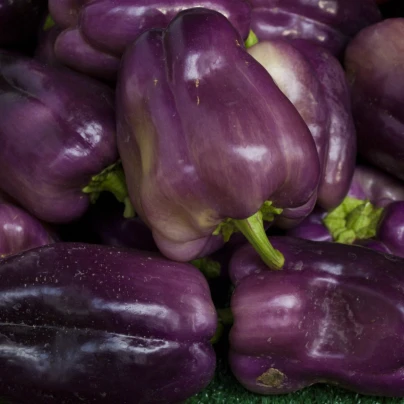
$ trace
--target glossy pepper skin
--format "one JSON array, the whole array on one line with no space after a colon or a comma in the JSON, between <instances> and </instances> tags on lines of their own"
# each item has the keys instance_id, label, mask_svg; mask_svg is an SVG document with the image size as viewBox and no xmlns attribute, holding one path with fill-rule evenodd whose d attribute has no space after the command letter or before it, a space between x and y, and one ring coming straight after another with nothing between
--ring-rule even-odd
<instances>
[{"instance_id":1,"label":"glossy pepper skin","mask_svg":"<svg viewBox=\"0 0 404 404\"><path fill-rule=\"evenodd\" d=\"M153 0L96 0L92 1L80 0L49 0L49 11L57 24L66 30L58 37L55 46L55 51L58 58L67 65L82 72L107 79L115 79L119 66L120 59L126 48L141 34L147 30L155 28L166 28L170 22L180 11L197 7L207 8L218 11L228 18L244 39L248 36L250 25L250 18L251 8L248 1L240 0L173 0L164 2Z\"/></svg>"},{"instance_id":2,"label":"glossy pepper skin","mask_svg":"<svg viewBox=\"0 0 404 404\"><path fill-rule=\"evenodd\" d=\"M403 108L404 102L404 18L390 18L363 30L353 39L347 48L345 56L345 66L349 83L351 87L353 113L357 129L358 147L358 153L369 162L404 181L404 112Z\"/></svg>"},{"instance_id":3,"label":"glossy pepper skin","mask_svg":"<svg viewBox=\"0 0 404 404\"><path fill-rule=\"evenodd\" d=\"M0 51L0 132L0 188L27 210L41 220L56 223L68 222L81 216L89 206L90 197L81 190L91 181L91 177L99 173L118 159L116 140L114 101L114 94L109 88L88 78L75 73L50 67L28 58Z\"/></svg>"},{"instance_id":4,"label":"glossy pepper skin","mask_svg":"<svg viewBox=\"0 0 404 404\"><path fill-rule=\"evenodd\" d=\"M356 134L350 106L350 95L343 68L338 60L327 50L308 41L302 40L289 41L279 39L262 41L249 48L248 52L267 69L278 86L296 108L309 128L316 144L322 171L316 204L326 209L331 209L339 205L347 194L354 172L356 157Z\"/></svg>"},{"instance_id":5,"label":"glossy pepper skin","mask_svg":"<svg viewBox=\"0 0 404 404\"><path fill-rule=\"evenodd\" d=\"M152 30L145 33L127 50L122 63L117 88L118 146L124 169L130 197L137 213L151 229L156 243L162 253L174 260L187 261L208 255L220 246L221 237L213 236L233 225L247 235L247 239L258 247L264 259L272 253L279 268L282 259L271 250L264 232L260 208L298 208L314 197L319 178L319 163L315 144L307 127L295 108L281 92L265 69L246 52L240 36L224 16L212 10L194 9L182 12L172 21L166 30Z\"/></svg>"},{"instance_id":6,"label":"glossy pepper skin","mask_svg":"<svg viewBox=\"0 0 404 404\"><path fill-rule=\"evenodd\" d=\"M54 242L56 239L55 235L48 229L37 219L22 209L9 203L4 203L0 201L0 258L27 250Z\"/></svg>"},{"instance_id":7,"label":"glossy pepper skin","mask_svg":"<svg viewBox=\"0 0 404 404\"><path fill-rule=\"evenodd\" d=\"M290 39L305 39L326 48L337 57L341 56L350 38L362 29L381 20L381 14L374 0L332 0L328 1L308 0L252 0L251 28L260 40L279 38Z\"/></svg>"},{"instance_id":8,"label":"glossy pepper skin","mask_svg":"<svg viewBox=\"0 0 404 404\"><path fill-rule=\"evenodd\" d=\"M13 47L17 45L23 45L28 42L30 42L35 35L46 7L47 1L45 0L0 0L0 48Z\"/></svg>"},{"instance_id":9,"label":"glossy pepper skin","mask_svg":"<svg viewBox=\"0 0 404 404\"><path fill-rule=\"evenodd\" d=\"M345 243L353 243L363 245L377 250L404 257L404 184L380 170L366 165L357 165L352 182L347 196L341 205L330 213L318 207L296 227L287 231L287 236L298 237L315 241L335 241Z\"/></svg>"},{"instance_id":10,"label":"glossy pepper skin","mask_svg":"<svg viewBox=\"0 0 404 404\"><path fill-rule=\"evenodd\" d=\"M296 391L316 383L331 383L364 394L386 396L404 396L404 385L402 374L403 339L404 318L401 308L404 301L404 260L388 254L382 254L367 248L330 243L310 241L287 237L275 237L270 240L285 255L285 265L282 271L270 271L263 265L255 251L249 246L243 247L234 255L230 265L230 274L236 287L230 303L235 323L230 332L230 366L235 376L247 389L262 394L282 394Z\"/></svg>"},{"instance_id":11,"label":"glossy pepper skin","mask_svg":"<svg viewBox=\"0 0 404 404\"><path fill-rule=\"evenodd\" d=\"M57 403L74 404L82 402L129 403L143 404L156 403L176 403L186 399L207 385L213 375L215 366L215 354L209 341L215 332L217 319L207 283L198 270L189 265L168 261L160 256L138 251L104 246L72 243L58 243L53 245L39 248L0 261L0 323L0 396L21 403Z\"/></svg>"}]
</instances>

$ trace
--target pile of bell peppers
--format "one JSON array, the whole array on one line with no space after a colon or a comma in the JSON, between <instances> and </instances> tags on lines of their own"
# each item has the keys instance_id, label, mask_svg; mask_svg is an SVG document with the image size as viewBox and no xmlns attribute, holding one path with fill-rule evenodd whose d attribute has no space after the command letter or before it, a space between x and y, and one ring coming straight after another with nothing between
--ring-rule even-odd
<instances>
[{"instance_id":1,"label":"pile of bell peppers","mask_svg":"<svg viewBox=\"0 0 404 404\"><path fill-rule=\"evenodd\" d=\"M171 0L0 0L0 399L9 404L68 404L89 403L156 404L233 402L248 399L227 395L214 400L210 389L222 390L217 374L228 368L239 391L250 392L250 399L290 394L290 402L299 402L300 392L315 384L335 385L362 395L404 398L404 8L401 0Z\"/></svg>"}]
</instances>

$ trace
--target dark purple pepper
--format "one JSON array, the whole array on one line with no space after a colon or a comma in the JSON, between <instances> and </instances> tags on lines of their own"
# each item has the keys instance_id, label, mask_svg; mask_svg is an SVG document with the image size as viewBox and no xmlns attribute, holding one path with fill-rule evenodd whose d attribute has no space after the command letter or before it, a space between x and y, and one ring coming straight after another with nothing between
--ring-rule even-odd
<instances>
[{"instance_id":1,"label":"dark purple pepper","mask_svg":"<svg viewBox=\"0 0 404 404\"><path fill-rule=\"evenodd\" d=\"M0 188L36 217L42 220L54 223L62 223L71 221L81 216L87 209L90 203L90 198L87 192L98 192L109 185L114 171L109 167L118 160L114 103L114 93L106 86L89 78L67 70L61 70L44 65L35 60L0 51L0 115L4 118L0 120ZM121 181L121 200L125 201L126 189L122 176L117 175ZM102 172L100 177L92 178Z\"/></svg>"},{"instance_id":2,"label":"dark purple pepper","mask_svg":"<svg viewBox=\"0 0 404 404\"><path fill-rule=\"evenodd\" d=\"M399 256L404 257L404 200L393 202L385 207L377 229L377 239L384 243L388 247L392 254Z\"/></svg>"},{"instance_id":3,"label":"dark purple pepper","mask_svg":"<svg viewBox=\"0 0 404 404\"><path fill-rule=\"evenodd\" d=\"M404 396L402 369L404 346L404 317L402 309L404 302L404 259L362 247L323 242L316 242L288 237L272 237L271 242L285 255L285 265L281 271L269 271L251 246L242 247L233 257L230 266L230 274L236 287L231 302L234 323L230 333L230 366L235 376L247 389L260 394L282 394L296 391L316 383L331 383L362 394L386 396Z\"/></svg>"},{"instance_id":4,"label":"dark purple pepper","mask_svg":"<svg viewBox=\"0 0 404 404\"><path fill-rule=\"evenodd\" d=\"M404 200L404 183L388 174L375 167L361 164L356 166L354 174L348 194L348 196L358 199L369 200L374 205L378 207L384 207L393 202L396 201Z\"/></svg>"},{"instance_id":5,"label":"dark purple pepper","mask_svg":"<svg viewBox=\"0 0 404 404\"><path fill-rule=\"evenodd\" d=\"M276 85L266 70L248 54L243 45L242 38L224 16L212 10L194 9L181 12L170 24L166 30L151 30L141 35L127 51L122 62L117 88L118 145L128 185L129 195L137 213L152 230L154 239L161 252L173 260L187 261L207 255L222 246L221 233L226 241L234 229L240 230L259 251L267 264L275 269L281 267L283 258L271 248L264 231L263 220L271 221L285 209L297 209L316 197L320 168L314 141L306 125L297 111Z\"/></svg>"},{"instance_id":6,"label":"dark purple pepper","mask_svg":"<svg viewBox=\"0 0 404 404\"><path fill-rule=\"evenodd\" d=\"M54 242L56 239L55 235L48 229L37 219L20 208L11 204L0 201L0 258L27 250Z\"/></svg>"},{"instance_id":7,"label":"dark purple pepper","mask_svg":"<svg viewBox=\"0 0 404 404\"><path fill-rule=\"evenodd\" d=\"M205 387L214 375L215 355L210 342L217 326L217 315L211 299L208 284L200 272L190 265L172 262L156 254L112 247L73 243L57 243L50 246L41 247L0 261L0 396L18 403L69 404L84 402L93 403L130 404L175 403L183 401Z\"/></svg>"},{"instance_id":8,"label":"dark purple pepper","mask_svg":"<svg viewBox=\"0 0 404 404\"><path fill-rule=\"evenodd\" d=\"M390 18L363 30L350 42L345 54L345 67L351 88L352 108L357 130L358 148L359 154L370 163L404 181L404 55L404 18Z\"/></svg>"},{"instance_id":9,"label":"dark purple pepper","mask_svg":"<svg viewBox=\"0 0 404 404\"><path fill-rule=\"evenodd\" d=\"M59 36L56 42L55 51L58 58L67 65L80 71L99 77L111 80L115 78L119 67L120 59L126 48L144 32L150 29L162 29L167 27L170 22L180 11L197 7L215 10L223 14L235 27L244 40L249 34L251 8L248 1L240 0L172 0L163 2L152 0L96 0L92 1L78 0L49 0L49 10L56 23L65 29Z\"/></svg>"},{"instance_id":10,"label":"dark purple pepper","mask_svg":"<svg viewBox=\"0 0 404 404\"><path fill-rule=\"evenodd\" d=\"M287 230L287 235L292 237L296 237L314 241L325 241L332 242L332 235L323 222L324 217L327 215L327 211L320 208L315 208L312 213L296 226L292 228Z\"/></svg>"},{"instance_id":11,"label":"dark purple pepper","mask_svg":"<svg viewBox=\"0 0 404 404\"><path fill-rule=\"evenodd\" d=\"M329 0L325 1L311 0L251 0L252 6L251 27L260 41L270 39L280 38L287 39L304 39L326 48L336 56L341 56L350 38L362 29L381 20L381 14L374 0Z\"/></svg>"},{"instance_id":12,"label":"dark purple pepper","mask_svg":"<svg viewBox=\"0 0 404 404\"><path fill-rule=\"evenodd\" d=\"M337 59L325 49L303 40L287 41L279 39L262 41L248 49L249 53L266 68L278 86L296 108L309 128L315 141L320 160L322 173L318 191L317 204L325 209L331 209L339 205L347 194L353 175L356 159L356 135L350 105L350 95L343 68Z\"/></svg>"}]
</instances>

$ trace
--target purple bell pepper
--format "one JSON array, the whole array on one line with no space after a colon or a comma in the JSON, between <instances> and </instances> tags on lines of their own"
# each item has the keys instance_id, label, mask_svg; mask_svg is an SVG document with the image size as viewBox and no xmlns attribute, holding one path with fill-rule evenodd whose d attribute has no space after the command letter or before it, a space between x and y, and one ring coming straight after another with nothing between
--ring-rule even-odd
<instances>
[{"instance_id":1,"label":"purple bell pepper","mask_svg":"<svg viewBox=\"0 0 404 404\"><path fill-rule=\"evenodd\" d=\"M404 396L404 385L402 365L404 358L404 315L402 309L404 302L404 259L374 251L367 248L324 242L316 242L288 237L275 237L270 240L285 256L285 265L282 271L269 271L252 248L248 245L242 248L234 255L230 264L230 274L236 287L231 300L231 307L234 323L230 332L230 347L229 360L232 371L241 384L249 390L261 394L282 394L296 391L316 383L331 383L363 394L387 396Z\"/></svg>"},{"instance_id":2,"label":"purple bell pepper","mask_svg":"<svg viewBox=\"0 0 404 404\"><path fill-rule=\"evenodd\" d=\"M24 45L32 40L37 30L44 12L46 10L47 0L0 0L0 48L11 47L18 45Z\"/></svg>"},{"instance_id":3,"label":"purple bell pepper","mask_svg":"<svg viewBox=\"0 0 404 404\"><path fill-rule=\"evenodd\" d=\"M123 247L157 252L158 249L153 239L151 231L145 223L137 216L125 219L123 205L107 193L106 193L88 210L81 225L90 228L101 244L119 247Z\"/></svg>"},{"instance_id":4,"label":"purple bell pepper","mask_svg":"<svg viewBox=\"0 0 404 404\"><path fill-rule=\"evenodd\" d=\"M287 231L287 236L298 237L315 241L334 241L347 244L355 243L388 253L404 257L404 184L398 180L379 170L368 166L360 165L356 168L348 195L340 206L330 212L318 208L294 228Z\"/></svg>"},{"instance_id":5,"label":"purple bell pepper","mask_svg":"<svg viewBox=\"0 0 404 404\"><path fill-rule=\"evenodd\" d=\"M356 156L356 135L350 105L350 95L344 72L339 61L332 56L327 50L303 40L287 41L280 39L260 42L248 49L249 53L266 68L278 86L296 108L308 126L316 143L322 170L321 178L318 191L317 204L325 209L331 209L339 205L347 194L352 178L355 166Z\"/></svg>"},{"instance_id":6,"label":"purple bell pepper","mask_svg":"<svg viewBox=\"0 0 404 404\"><path fill-rule=\"evenodd\" d=\"M56 404L85 402L120 403L175 403L183 401L205 387L213 376L215 365L215 354L210 342L217 325L217 315L211 299L208 284L200 272L190 265L170 261L158 255L134 250L77 243L57 243L50 246L41 247L0 261L0 397L22 403Z\"/></svg>"},{"instance_id":7,"label":"purple bell pepper","mask_svg":"<svg viewBox=\"0 0 404 404\"><path fill-rule=\"evenodd\" d=\"M49 0L49 10L56 23L64 29L56 41L55 50L57 57L65 64L77 70L99 77L107 79L115 79L119 67L120 59L126 48L142 33L153 28L165 29L170 22L180 11L196 7L201 7L215 10L227 17L243 38L247 38L249 32L251 7L248 1L240 0L172 0L163 2L154 0L55 0Z\"/></svg>"},{"instance_id":8,"label":"purple bell pepper","mask_svg":"<svg viewBox=\"0 0 404 404\"><path fill-rule=\"evenodd\" d=\"M114 188L115 184L111 183L114 176L118 178L120 188L126 188L117 164L116 172L109 166L117 161L116 128L113 91L106 86L76 73L65 70L61 70L44 65L35 60L0 51L0 144L0 188L36 217L41 220L54 223L68 222L81 216L89 206L90 201L89 192L95 198L100 190ZM121 201L125 201L126 189L115 189L115 193ZM94 177L101 172L100 177Z\"/></svg>"},{"instance_id":9,"label":"purple bell pepper","mask_svg":"<svg viewBox=\"0 0 404 404\"><path fill-rule=\"evenodd\" d=\"M404 18L391 18L369 27L360 32L351 42L347 48L345 56L345 66L351 88L352 106L357 132L359 154L369 162L404 181L404 37Z\"/></svg>"},{"instance_id":10,"label":"purple bell pepper","mask_svg":"<svg viewBox=\"0 0 404 404\"><path fill-rule=\"evenodd\" d=\"M252 5L251 28L260 40L280 38L289 39L305 39L326 48L337 57L341 56L350 38L362 29L381 20L381 14L374 0L329 0L325 1L313 0L251 0Z\"/></svg>"},{"instance_id":11,"label":"purple bell pepper","mask_svg":"<svg viewBox=\"0 0 404 404\"><path fill-rule=\"evenodd\" d=\"M56 241L56 236L51 230L47 228L37 219L20 208L11 204L0 201L0 258L18 253L33 248L49 244Z\"/></svg>"},{"instance_id":12,"label":"purple bell pepper","mask_svg":"<svg viewBox=\"0 0 404 404\"><path fill-rule=\"evenodd\" d=\"M188 261L208 255L222 245L221 233L226 241L234 229L241 231L260 253L264 261L273 268L281 268L284 258L272 248L265 234L263 220L271 221L285 209L298 209L316 196L320 172L319 161L314 141L309 130L297 111L276 85L266 70L247 53L241 37L226 18L218 12L202 9L182 11L170 24L166 30L151 30L141 35L124 55L117 85L118 146L124 169L130 197L137 213L152 230L154 239L161 252L171 259L179 261Z\"/></svg>"}]
</instances>

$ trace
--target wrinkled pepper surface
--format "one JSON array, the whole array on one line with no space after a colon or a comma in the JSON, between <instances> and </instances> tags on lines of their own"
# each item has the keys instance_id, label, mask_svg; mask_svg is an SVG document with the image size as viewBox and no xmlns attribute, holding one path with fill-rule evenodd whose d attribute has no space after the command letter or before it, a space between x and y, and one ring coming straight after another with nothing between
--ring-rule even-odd
<instances>
[{"instance_id":1,"label":"wrinkled pepper surface","mask_svg":"<svg viewBox=\"0 0 404 404\"><path fill-rule=\"evenodd\" d=\"M345 56L345 66L349 83L351 87L352 109L357 130L358 148L358 153L369 162L397 177L404 180L404 53L404 18L390 18L363 30L353 39L347 48Z\"/></svg>"},{"instance_id":2,"label":"wrinkled pepper surface","mask_svg":"<svg viewBox=\"0 0 404 404\"><path fill-rule=\"evenodd\" d=\"M41 220L56 223L68 222L81 216L90 205L90 196L86 193L93 191L94 198L99 190L110 188L123 202L127 192L123 181L119 182L117 190L112 180L115 172L110 167L118 158L114 101L114 93L110 88L91 79L70 71L53 68L42 64L35 60L12 54L4 51L0 51L0 141L0 188L27 210ZM102 176L92 179L103 171Z\"/></svg>"},{"instance_id":3,"label":"wrinkled pepper surface","mask_svg":"<svg viewBox=\"0 0 404 404\"><path fill-rule=\"evenodd\" d=\"M352 178L355 166L356 156L356 135L350 105L350 95L344 71L339 61L325 49L310 42L303 40L287 41L280 39L262 41L249 48L248 52L267 69L278 86L296 108L309 128L315 141L321 165L322 172L318 191L317 204L325 209L330 209L339 205L347 194Z\"/></svg>"},{"instance_id":4,"label":"wrinkled pepper surface","mask_svg":"<svg viewBox=\"0 0 404 404\"><path fill-rule=\"evenodd\" d=\"M279 38L290 39L305 39L327 48L332 53L338 57L342 56L345 48L350 39L362 29L381 20L381 14L374 0L329 0L325 1L313 0L251 0L252 7L251 28L260 40Z\"/></svg>"},{"instance_id":5,"label":"wrinkled pepper surface","mask_svg":"<svg viewBox=\"0 0 404 404\"><path fill-rule=\"evenodd\" d=\"M57 39L55 46L55 52L60 61L73 68L89 74L107 79L115 79L119 67L120 59L126 48L144 31L155 28L166 28L170 22L180 11L196 7L202 7L218 11L228 18L243 38L247 38L249 32L251 7L248 1L240 0L173 0L164 2L153 0L92 0L49 0L49 7L50 13L57 24L64 29Z\"/></svg>"},{"instance_id":6,"label":"wrinkled pepper surface","mask_svg":"<svg viewBox=\"0 0 404 404\"><path fill-rule=\"evenodd\" d=\"M353 179L347 196L339 206L330 212L317 208L295 228L288 230L287 235L295 237L299 237L315 241L334 241L347 244L355 243L392 254L404 257L404 183L375 168L363 165L356 166Z\"/></svg>"},{"instance_id":7,"label":"wrinkled pepper surface","mask_svg":"<svg viewBox=\"0 0 404 404\"><path fill-rule=\"evenodd\" d=\"M404 301L404 259L357 246L317 242L288 237L275 237L270 240L285 256L285 265L282 271L269 271L251 246L242 247L233 257L230 266L230 274L236 287L231 300L231 307L234 323L230 332L230 365L235 377L248 389L259 394L282 394L296 391L316 383L331 383L363 394L386 396L404 396L404 385L402 368L404 347L404 317L402 309Z\"/></svg>"},{"instance_id":8,"label":"wrinkled pepper surface","mask_svg":"<svg viewBox=\"0 0 404 404\"><path fill-rule=\"evenodd\" d=\"M57 243L50 246L41 247L0 261L0 397L20 403L69 404L84 402L103 403L169 404L181 402L205 387L212 378L215 367L215 354L210 342L217 326L217 315L211 299L207 282L199 271L190 265L172 262L160 256L134 250L75 243Z\"/></svg>"},{"instance_id":9,"label":"wrinkled pepper surface","mask_svg":"<svg viewBox=\"0 0 404 404\"><path fill-rule=\"evenodd\" d=\"M118 146L124 169L130 197L136 211L152 231L156 243L162 253L174 260L187 261L207 255L221 245L220 232L227 241L233 229L240 230L255 247L269 266L279 269L283 264L283 256L270 246L263 227L263 220L272 220L288 208L298 209L316 197L320 171L319 161L314 141L307 126L295 108L276 85L268 73L245 49L241 37L226 18L218 12L202 9L182 11L165 30L151 30L143 34L127 51L123 59L117 87Z\"/></svg>"}]
</instances>

